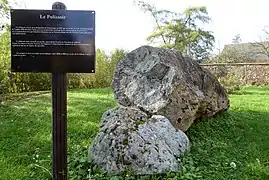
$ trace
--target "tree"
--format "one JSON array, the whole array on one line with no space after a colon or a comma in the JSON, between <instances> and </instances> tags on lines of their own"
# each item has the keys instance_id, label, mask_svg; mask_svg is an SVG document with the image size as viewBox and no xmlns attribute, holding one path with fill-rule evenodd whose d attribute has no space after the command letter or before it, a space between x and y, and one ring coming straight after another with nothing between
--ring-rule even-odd
<instances>
[{"instance_id":1,"label":"tree","mask_svg":"<svg viewBox=\"0 0 269 180\"><path fill-rule=\"evenodd\" d=\"M238 34L232 39L232 44L226 45L224 47L222 51L214 57L205 62L208 63L235 63L246 62L250 60L252 54L247 47L244 47L248 44L240 44L242 41L241 36L242 35Z\"/></svg>"},{"instance_id":2,"label":"tree","mask_svg":"<svg viewBox=\"0 0 269 180\"><path fill-rule=\"evenodd\" d=\"M217 57L216 61L220 63L235 63L246 62L250 60L250 54L247 52L241 51L236 48L232 46L231 47L225 48Z\"/></svg>"},{"instance_id":3,"label":"tree","mask_svg":"<svg viewBox=\"0 0 269 180\"><path fill-rule=\"evenodd\" d=\"M242 35L239 34L235 35L236 36L232 39L232 43L235 44L240 44L242 41L241 36Z\"/></svg>"},{"instance_id":4,"label":"tree","mask_svg":"<svg viewBox=\"0 0 269 180\"><path fill-rule=\"evenodd\" d=\"M183 13L179 13L173 12L166 10L159 10L153 5L148 4L143 1L136 1L136 4L145 12L151 15L155 21L156 25L152 34L147 37L148 41L153 44L158 44L162 47L167 48L173 48L178 50L183 53L184 53L197 60L201 61L208 58L210 51L212 51L215 39L212 32L205 30L198 26L198 24L206 24L210 22L210 18L207 11L206 7L194 7L186 9Z\"/></svg>"},{"instance_id":5,"label":"tree","mask_svg":"<svg viewBox=\"0 0 269 180\"><path fill-rule=\"evenodd\" d=\"M10 85L8 76L10 73L9 74L10 62L10 55L9 51L10 47L10 43L9 38L10 40L10 34L7 32L3 32L5 33L0 34L0 94L8 91Z\"/></svg>"},{"instance_id":6,"label":"tree","mask_svg":"<svg viewBox=\"0 0 269 180\"><path fill-rule=\"evenodd\" d=\"M5 30L7 30L6 27L7 27L5 21L9 19L9 12L10 6L8 1L6 0L0 0L0 93L8 91L10 83L9 82L8 73L9 75L10 59L10 55L9 51L10 47L10 33Z\"/></svg>"},{"instance_id":7,"label":"tree","mask_svg":"<svg viewBox=\"0 0 269 180\"><path fill-rule=\"evenodd\" d=\"M0 31L2 31L6 29L8 27L6 22L5 21L9 19L10 19L10 15L9 11L11 8L10 2L7 0L0 0Z\"/></svg>"},{"instance_id":8,"label":"tree","mask_svg":"<svg viewBox=\"0 0 269 180\"><path fill-rule=\"evenodd\" d=\"M258 55L267 56L265 57L269 58L269 32L267 28L265 27L263 30L263 37L260 37L260 41L255 41L254 43L250 43L252 44L252 50L254 54L260 56Z\"/></svg>"},{"instance_id":9,"label":"tree","mask_svg":"<svg viewBox=\"0 0 269 180\"><path fill-rule=\"evenodd\" d=\"M114 72L116 67L119 62L125 58L127 53L129 52L123 49L117 49L119 48L115 49L111 52L110 59L110 71L113 79Z\"/></svg>"}]
</instances>

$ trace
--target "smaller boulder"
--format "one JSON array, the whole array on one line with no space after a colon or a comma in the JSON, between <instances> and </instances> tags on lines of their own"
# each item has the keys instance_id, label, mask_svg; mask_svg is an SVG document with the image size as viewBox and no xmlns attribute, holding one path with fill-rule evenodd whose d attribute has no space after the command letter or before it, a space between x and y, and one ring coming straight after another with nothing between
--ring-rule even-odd
<instances>
[{"instance_id":1,"label":"smaller boulder","mask_svg":"<svg viewBox=\"0 0 269 180\"><path fill-rule=\"evenodd\" d=\"M117 174L128 171L134 174L141 175L160 173L173 172L179 171L179 163L178 159L180 155L189 150L189 140L185 133L180 130L176 130L175 128L166 117L159 115L154 115L150 117L144 112L143 112L138 109L126 107L120 107L116 109L109 110L103 114L100 130L94 141L89 149L89 159L99 168L104 172L110 174Z\"/></svg>"}]
</instances>

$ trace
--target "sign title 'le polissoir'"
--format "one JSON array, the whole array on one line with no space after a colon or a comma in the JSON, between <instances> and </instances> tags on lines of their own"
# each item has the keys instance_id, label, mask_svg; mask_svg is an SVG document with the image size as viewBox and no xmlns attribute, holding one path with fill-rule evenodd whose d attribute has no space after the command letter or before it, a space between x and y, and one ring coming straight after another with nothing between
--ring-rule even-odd
<instances>
[{"instance_id":1,"label":"sign title 'le polissoir'","mask_svg":"<svg viewBox=\"0 0 269 180\"><path fill-rule=\"evenodd\" d=\"M50 20L57 19L66 19L66 16L62 15L44 15L40 14L39 19L52 19Z\"/></svg>"}]
</instances>

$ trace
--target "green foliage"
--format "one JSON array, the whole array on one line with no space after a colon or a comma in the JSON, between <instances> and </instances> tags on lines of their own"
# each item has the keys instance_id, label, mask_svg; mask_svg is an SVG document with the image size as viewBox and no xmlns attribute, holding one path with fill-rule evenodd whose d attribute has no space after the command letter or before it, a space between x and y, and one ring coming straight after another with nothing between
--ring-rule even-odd
<instances>
[{"instance_id":1,"label":"green foliage","mask_svg":"<svg viewBox=\"0 0 269 180\"><path fill-rule=\"evenodd\" d=\"M71 180L76 180L85 179L85 177L88 177L89 173L88 169L90 168L90 163L87 156L87 146L83 147L82 147L78 145L76 146L72 146L71 149L72 152L68 159L69 178Z\"/></svg>"},{"instance_id":2,"label":"green foliage","mask_svg":"<svg viewBox=\"0 0 269 180\"><path fill-rule=\"evenodd\" d=\"M10 37L10 29L6 24L2 24L3 28L2 29L2 33L0 33L0 94L9 92L12 93L31 91L44 90L50 90L50 74L40 73L13 73L9 70L11 70ZM9 11L11 7L10 2L7 0L1 0L0 3L0 19L4 20L10 18Z\"/></svg>"},{"instance_id":3,"label":"green foliage","mask_svg":"<svg viewBox=\"0 0 269 180\"><path fill-rule=\"evenodd\" d=\"M70 89L77 88L97 88L110 87L113 77L114 71L116 66L121 60L125 58L125 57L128 52L122 49L117 49L113 50L108 56L103 50L97 48L96 55L96 72L93 74L81 74L73 73L68 75L69 79L69 87Z\"/></svg>"},{"instance_id":4,"label":"green foliage","mask_svg":"<svg viewBox=\"0 0 269 180\"><path fill-rule=\"evenodd\" d=\"M9 11L11 8L11 6L9 0L0 0L0 18L3 19L9 19L10 17Z\"/></svg>"},{"instance_id":5,"label":"green foliage","mask_svg":"<svg viewBox=\"0 0 269 180\"><path fill-rule=\"evenodd\" d=\"M219 82L223 85L229 94L234 92L240 90L240 80L235 73L228 72L226 75L220 78L219 77Z\"/></svg>"},{"instance_id":6,"label":"green foliage","mask_svg":"<svg viewBox=\"0 0 269 180\"><path fill-rule=\"evenodd\" d=\"M202 175L199 168L196 166L195 162L192 158L191 156L186 155L182 157L181 162L182 164L180 173L179 174L179 179L182 180L203 180Z\"/></svg>"},{"instance_id":7,"label":"green foliage","mask_svg":"<svg viewBox=\"0 0 269 180\"><path fill-rule=\"evenodd\" d=\"M0 0L0 35L1 33L1 32L6 30L9 31L10 29L10 25L7 23L10 18L10 14L9 11L11 8L12 7L10 2L12 1L6 0Z\"/></svg>"},{"instance_id":8,"label":"green foliage","mask_svg":"<svg viewBox=\"0 0 269 180\"><path fill-rule=\"evenodd\" d=\"M8 32L4 32L6 33L0 34L0 95L1 93L2 92L9 91L10 84L9 80L10 58L10 52L9 54L10 48L10 42L9 44L10 35Z\"/></svg>"},{"instance_id":9,"label":"green foliage","mask_svg":"<svg viewBox=\"0 0 269 180\"><path fill-rule=\"evenodd\" d=\"M110 63L110 70L111 78L115 70L116 65L123 59L124 59L126 55L129 52L122 49L116 49L111 52Z\"/></svg>"},{"instance_id":10,"label":"green foliage","mask_svg":"<svg viewBox=\"0 0 269 180\"><path fill-rule=\"evenodd\" d=\"M213 47L215 39L212 32L204 30L204 29L198 26L198 24L208 24L211 20L208 14L206 7L192 7L187 9L182 13L177 13L166 10L157 10L155 6L148 4L143 1L138 1L137 3L140 8L151 15L154 19L156 23L157 27L155 27L154 32L146 39L152 43L161 44L161 47L168 48L173 48L187 54L191 57L199 61L201 61L208 58L209 54Z\"/></svg>"}]
</instances>

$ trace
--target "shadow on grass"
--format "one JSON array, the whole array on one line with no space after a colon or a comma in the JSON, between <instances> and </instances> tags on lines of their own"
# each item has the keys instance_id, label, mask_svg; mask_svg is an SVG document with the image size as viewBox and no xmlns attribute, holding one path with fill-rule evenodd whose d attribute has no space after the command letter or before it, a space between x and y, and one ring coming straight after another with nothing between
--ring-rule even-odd
<instances>
[{"instance_id":1,"label":"shadow on grass","mask_svg":"<svg viewBox=\"0 0 269 180\"><path fill-rule=\"evenodd\" d=\"M242 87L241 89L230 93L232 95L269 95L269 86L252 86L250 87Z\"/></svg>"},{"instance_id":2,"label":"shadow on grass","mask_svg":"<svg viewBox=\"0 0 269 180\"><path fill-rule=\"evenodd\" d=\"M106 93L111 94L113 90L111 90L113 89L109 87L107 88L91 89L72 89L68 90L69 93L73 93L78 94L82 93L83 94L87 93L87 94L91 93L96 94L105 95Z\"/></svg>"},{"instance_id":3,"label":"shadow on grass","mask_svg":"<svg viewBox=\"0 0 269 180\"><path fill-rule=\"evenodd\" d=\"M11 101L16 101L30 98L39 97L39 96L44 94L48 94L51 92L49 91L40 91L36 92L32 92L18 93L0 94L0 100L4 102Z\"/></svg>"},{"instance_id":4,"label":"shadow on grass","mask_svg":"<svg viewBox=\"0 0 269 180\"><path fill-rule=\"evenodd\" d=\"M265 95L269 95L269 91L268 93L266 92L262 93L264 92L257 92L243 91L236 91L229 94L234 95L262 95L260 96Z\"/></svg>"},{"instance_id":5,"label":"shadow on grass","mask_svg":"<svg viewBox=\"0 0 269 180\"><path fill-rule=\"evenodd\" d=\"M203 177L203 179L220 179L221 176L224 179L269 179L269 156L268 158L269 150L269 138L268 134L269 124L269 113L265 112L248 111L240 112L229 111L221 115L216 118L212 118L196 123L188 130L187 134L191 142L192 147L190 152L187 156L193 158L193 165L200 168L200 173ZM232 162L236 164L236 168L230 166ZM256 163L256 169L250 166ZM259 164L257 168L257 160Z\"/></svg>"}]
</instances>

